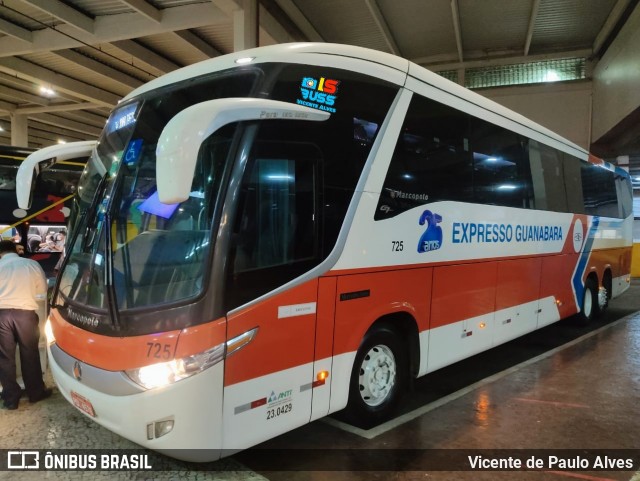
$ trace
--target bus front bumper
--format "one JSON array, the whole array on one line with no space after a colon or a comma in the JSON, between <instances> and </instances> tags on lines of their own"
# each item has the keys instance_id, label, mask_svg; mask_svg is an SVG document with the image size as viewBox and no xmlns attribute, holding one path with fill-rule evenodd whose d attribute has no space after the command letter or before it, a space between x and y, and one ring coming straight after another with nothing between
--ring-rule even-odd
<instances>
[{"instance_id":1,"label":"bus front bumper","mask_svg":"<svg viewBox=\"0 0 640 481\"><path fill-rule=\"evenodd\" d=\"M159 451L173 458L196 462L211 461L221 458L222 434L222 398L224 362L219 363L200 373L165 387L124 395L107 394L87 384L93 384L80 376L78 380L63 369L51 352L52 346L48 346L48 352L53 378L64 397L82 413L107 429L146 448ZM111 446L99 446L106 449ZM98 368L92 367L93 372Z\"/></svg>"}]
</instances>

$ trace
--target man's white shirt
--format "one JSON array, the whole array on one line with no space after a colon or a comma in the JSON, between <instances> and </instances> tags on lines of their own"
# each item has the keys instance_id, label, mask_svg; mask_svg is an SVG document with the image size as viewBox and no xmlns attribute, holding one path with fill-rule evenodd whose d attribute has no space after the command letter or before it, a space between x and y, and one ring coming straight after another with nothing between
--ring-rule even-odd
<instances>
[{"instance_id":1,"label":"man's white shirt","mask_svg":"<svg viewBox=\"0 0 640 481\"><path fill-rule=\"evenodd\" d=\"M11 309L38 310L38 300L45 300L47 293L47 283L46 276L42 268L37 262L30 259L23 258L14 253L8 253L3 255L0 261L0 309Z\"/></svg>"}]
</instances>

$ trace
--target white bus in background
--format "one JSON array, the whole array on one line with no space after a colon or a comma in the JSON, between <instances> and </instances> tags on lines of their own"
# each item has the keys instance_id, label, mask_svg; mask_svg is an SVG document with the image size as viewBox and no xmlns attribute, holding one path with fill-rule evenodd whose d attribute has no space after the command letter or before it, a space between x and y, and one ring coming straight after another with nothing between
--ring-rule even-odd
<instances>
[{"instance_id":1,"label":"white bus in background","mask_svg":"<svg viewBox=\"0 0 640 481\"><path fill-rule=\"evenodd\" d=\"M140 445L186 460L211 460L234 450L246 448L345 407L352 418L389 417L410 377L415 378L576 313L589 321L629 286L632 223L630 179L626 173L589 155L585 150L517 114L401 58L356 47L327 44L290 44L272 46L219 57L170 73L133 91L113 111L79 185L67 249L50 316L50 356L53 375L63 396L95 421Z\"/></svg>"}]
</instances>

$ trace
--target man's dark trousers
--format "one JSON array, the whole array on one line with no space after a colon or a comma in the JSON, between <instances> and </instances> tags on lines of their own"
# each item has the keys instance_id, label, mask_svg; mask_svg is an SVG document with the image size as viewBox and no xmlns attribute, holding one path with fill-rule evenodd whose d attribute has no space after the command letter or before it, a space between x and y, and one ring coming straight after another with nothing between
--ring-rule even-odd
<instances>
[{"instance_id":1,"label":"man's dark trousers","mask_svg":"<svg viewBox=\"0 0 640 481\"><path fill-rule=\"evenodd\" d=\"M15 358L16 342L20 349L20 357L22 374L27 394L30 399L34 399L43 392L44 386L41 369L39 349L38 348L40 333L38 325L38 315L34 310L11 309L0 309L0 382L3 388L2 397L6 404L14 404L18 402L21 396L21 389L16 380L16 367Z\"/></svg>"}]
</instances>

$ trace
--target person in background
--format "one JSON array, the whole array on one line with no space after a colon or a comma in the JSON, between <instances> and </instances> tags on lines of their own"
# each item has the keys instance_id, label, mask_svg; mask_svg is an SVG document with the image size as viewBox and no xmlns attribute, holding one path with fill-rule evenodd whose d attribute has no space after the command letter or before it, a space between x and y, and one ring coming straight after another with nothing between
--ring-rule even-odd
<instances>
[{"instance_id":1,"label":"person in background","mask_svg":"<svg viewBox=\"0 0 640 481\"><path fill-rule=\"evenodd\" d=\"M17 409L22 391L16 380L16 370L15 355L16 345L20 346L20 358L24 383L30 402L34 403L51 396L52 390L45 387L41 370L40 357L38 346L40 334L37 311L38 301L46 299L47 289L46 276L40 265L35 261L18 256L15 242L3 239L0 243L0 383L3 389L1 395L5 408L11 410Z\"/></svg>"},{"instance_id":2,"label":"person in background","mask_svg":"<svg viewBox=\"0 0 640 481\"><path fill-rule=\"evenodd\" d=\"M39 245L38 252L54 252L55 245L55 241L54 236L56 235L52 232L46 235L45 240L45 241Z\"/></svg>"},{"instance_id":3,"label":"person in background","mask_svg":"<svg viewBox=\"0 0 640 481\"><path fill-rule=\"evenodd\" d=\"M54 249L52 249L56 252L62 252L64 251L64 247L66 240L66 230L61 230L61 231L54 235Z\"/></svg>"}]
</instances>

